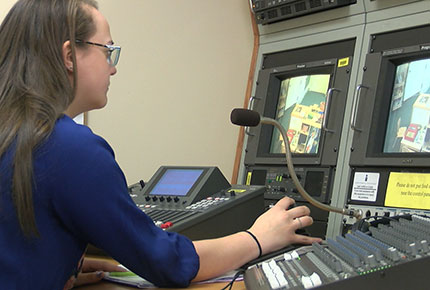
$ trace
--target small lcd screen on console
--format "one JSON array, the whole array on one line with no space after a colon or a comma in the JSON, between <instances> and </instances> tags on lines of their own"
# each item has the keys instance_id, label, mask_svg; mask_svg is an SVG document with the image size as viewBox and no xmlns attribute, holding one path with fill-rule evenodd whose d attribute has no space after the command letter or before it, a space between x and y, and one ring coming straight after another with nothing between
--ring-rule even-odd
<instances>
[{"instance_id":1,"label":"small lcd screen on console","mask_svg":"<svg viewBox=\"0 0 430 290\"><path fill-rule=\"evenodd\" d=\"M204 170L202 169L167 169L162 176L155 185L149 194L152 195L158 195L181 196L185 196L190 190L202 174Z\"/></svg>"},{"instance_id":2,"label":"small lcd screen on console","mask_svg":"<svg viewBox=\"0 0 430 290\"><path fill-rule=\"evenodd\" d=\"M397 66L394 81L389 114L383 151L385 153L411 153L430 152L430 58L427 58L403 63Z\"/></svg>"},{"instance_id":3,"label":"small lcd screen on console","mask_svg":"<svg viewBox=\"0 0 430 290\"><path fill-rule=\"evenodd\" d=\"M281 83L276 115L276 120L281 123L287 132L287 136L290 144L291 153L306 154L317 154L319 149L322 123L324 118L326 99L326 93L328 89L330 80L330 74L314 74L312 75L304 75L284 79ZM277 129L273 131L270 149L270 153L285 153L285 147L280 133Z\"/></svg>"}]
</instances>

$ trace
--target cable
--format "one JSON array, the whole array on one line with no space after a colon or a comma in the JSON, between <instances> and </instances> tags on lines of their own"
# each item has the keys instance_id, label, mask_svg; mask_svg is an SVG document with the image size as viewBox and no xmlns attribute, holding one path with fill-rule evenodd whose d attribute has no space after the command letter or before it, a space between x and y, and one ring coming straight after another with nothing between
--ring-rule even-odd
<instances>
[{"instance_id":1,"label":"cable","mask_svg":"<svg viewBox=\"0 0 430 290\"><path fill-rule=\"evenodd\" d=\"M243 269L239 269L241 270L238 270L232 279L226 286L221 289L222 290L228 290L226 289L230 290L232 289L233 285L237 278L238 278L245 273L245 270Z\"/></svg>"},{"instance_id":2,"label":"cable","mask_svg":"<svg viewBox=\"0 0 430 290\"><path fill-rule=\"evenodd\" d=\"M398 221L397 219L391 217L383 216L367 216L369 217L365 217L353 224L352 229L353 230L358 230L362 232L367 232L369 227L371 224L372 223L377 223L381 221L381 220ZM375 220L371 222L369 222L365 221L373 218Z\"/></svg>"}]
</instances>

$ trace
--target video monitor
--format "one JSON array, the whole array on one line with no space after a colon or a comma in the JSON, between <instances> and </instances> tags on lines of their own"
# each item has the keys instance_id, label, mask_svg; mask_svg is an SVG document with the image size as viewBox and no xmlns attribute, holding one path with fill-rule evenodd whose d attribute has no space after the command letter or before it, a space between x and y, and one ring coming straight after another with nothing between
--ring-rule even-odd
<instances>
[{"instance_id":1,"label":"video monitor","mask_svg":"<svg viewBox=\"0 0 430 290\"><path fill-rule=\"evenodd\" d=\"M258 112L261 116L278 120L286 130L287 139L292 150L292 163L299 166L333 166L337 165L338 151L345 115L345 108L349 87L355 47L355 38L340 41L323 43L315 45L268 53L263 55L261 67L259 71L254 94L249 105L251 109ZM285 147L279 131L273 126L265 124L246 129L247 139L244 161L245 165L286 165Z\"/></svg>"},{"instance_id":2,"label":"video monitor","mask_svg":"<svg viewBox=\"0 0 430 290\"><path fill-rule=\"evenodd\" d=\"M204 170L202 169L178 169L170 168L165 170L163 174L158 181L153 187L149 194L151 195L186 196L202 174Z\"/></svg>"},{"instance_id":3,"label":"video monitor","mask_svg":"<svg viewBox=\"0 0 430 290\"><path fill-rule=\"evenodd\" d=\"M376 35L372 39L370 52L366 56L364 67L363 76L355 97L355 109L352 118L351 127L354 131L349 164L353 166L404 167L412 168L427 167L430 154L430 32L430 25L403 30L391 31Z\"/></svg>"},{"instance_id":4,"label":"video monitor","mask_svg":"<svg viewBox=\"0 0 430 290\"><path fill-rule=\"evenodd\" d=\"M348 89L351 64L351 57L339 59L326 59L265 69L259 71L258 84L253 109L265 117L277 120L285 129L292 155L294 165L330 166L336 164L337 156L337 150L332 150L339 146L345 109L346 95ZM250 129L245 158L245 164L274 164L285 165L286 159L285 153L286 149L282 136L278 129L270 125L264 124Z\"/></svg>"},{"instance_id":5,"label":"video monitor","mask_svg":"<svg viewBox=\"0 0 430 290\"><path fill-rule=\"evenodd\" d=\"M281 81L278 99L275 119L285 128L290 146L291 153L302 154L317 154L320 146L321 130L325 112L326 96L329 87L330 79L330 74L311 74L285 78ZM274 154L279 153L285 153L286 149L280 133L278 129L274 129L272 133L270 147L270 153Z\"/></svg>"},{"instance_id":6,"label":"video monitor","mask_svg":"<svg viewBox=\"0 0 430 290\"><path fill-rule=\"evenodd\" d=\"M383 153L411 153L430 152L430 57L405 62L400 64L396 67L387 124L384 144Z\"/></svg>"}]
</instances>

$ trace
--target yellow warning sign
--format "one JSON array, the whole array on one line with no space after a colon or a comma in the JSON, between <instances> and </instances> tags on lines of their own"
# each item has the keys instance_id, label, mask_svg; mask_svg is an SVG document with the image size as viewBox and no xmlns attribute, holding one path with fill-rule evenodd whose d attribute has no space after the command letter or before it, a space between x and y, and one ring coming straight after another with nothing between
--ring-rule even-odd
<instances>
[{"instance_id":1,"label":"yellow warning sign","mask_svg":"<svg viewBox=\"0 0 430 290\"><path fill-rule=\"evenodd\" d=\"M389 177L385 201L385 206L392 207L399 207L417 209L423 209L430 210L430 174L424 173L406 173L392 172Z\"/></svg>"},{"instance_id":2,"label":"yellow warning sign","mask_svg":"<svg viewBox=\"0 0 430 290\"><path fill-rule=\"evenodd\" d=\"M350 65L349 64L349 57L345 58L343 58L338 60L338 67L342 67Z\"/></svg>"}]
</instances>

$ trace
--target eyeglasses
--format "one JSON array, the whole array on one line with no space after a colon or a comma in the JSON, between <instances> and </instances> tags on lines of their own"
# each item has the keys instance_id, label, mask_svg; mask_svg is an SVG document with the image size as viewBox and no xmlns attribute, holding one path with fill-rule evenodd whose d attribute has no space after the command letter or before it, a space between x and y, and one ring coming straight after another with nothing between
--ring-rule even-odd
<instances>
[{"instance_id":1,"label":"eyeglasses","mask_svg":"<svg viewBox=\"0 0 430 290\"><path fill-rule=\"evenodd\" d=\"M106 48L108 49L108 53L107 60L108 64L114 67L115 66L118 64L121 48L120 46L108 45L101 44L87 41L76 40L76 43L82 43Z\"/></svg>"}]
</instances>

